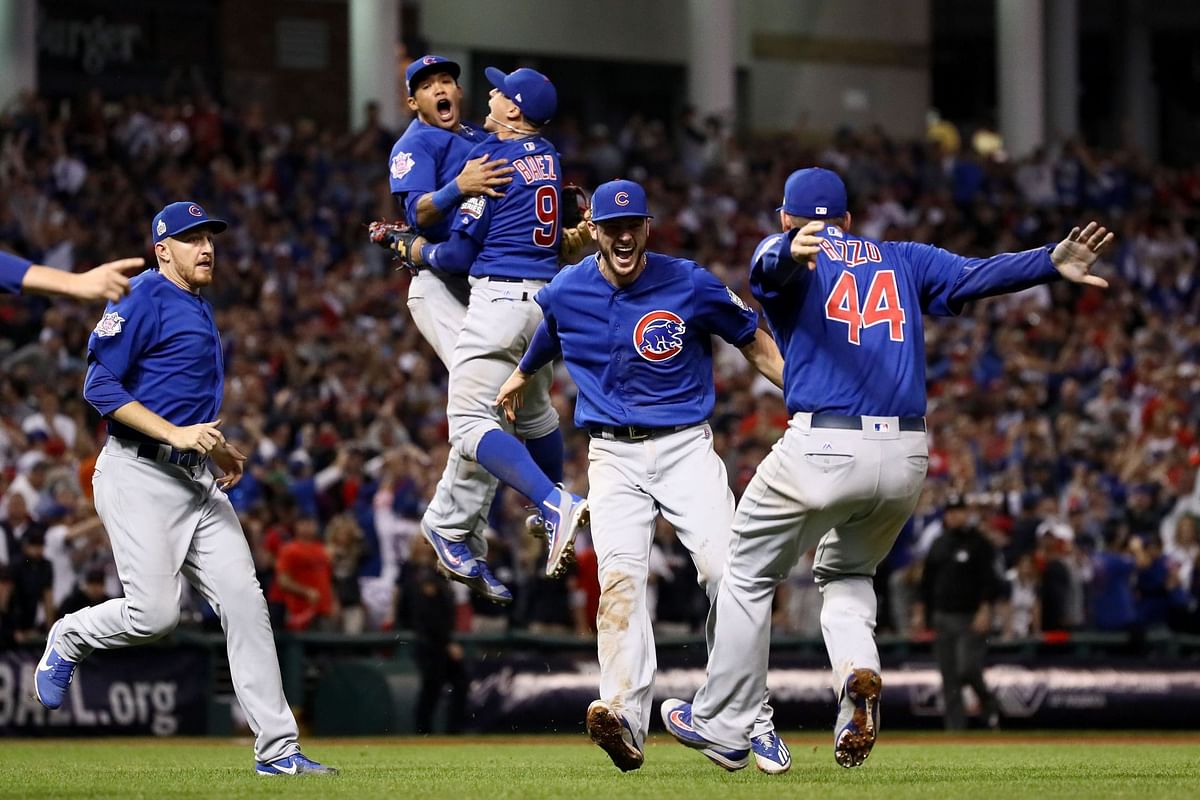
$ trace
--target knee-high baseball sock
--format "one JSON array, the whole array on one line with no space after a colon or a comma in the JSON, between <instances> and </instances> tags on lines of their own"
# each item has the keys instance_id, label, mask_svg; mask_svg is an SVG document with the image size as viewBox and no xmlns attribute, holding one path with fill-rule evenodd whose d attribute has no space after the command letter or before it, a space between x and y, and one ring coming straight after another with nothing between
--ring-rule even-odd
<instances>
[{"instance_id":1,"label":"knee-high baseball sock","mask_svg":"<svg viewBox=\"0 0 1200 800\"><path fill-rule=\"evenodd\" d=\"M540 506L555 492L554 483L544 474L526 448L513 436L498 429L487 432L480 440L476 453L476 460L500 480L516 489Z\"/></svg>"},{"instance_id":2,"label":"knee-high baseball sock","mask_svg":"<svg viewBox=\"0 0 1200 800\"><path fill-rule=\"evenodd\" d=\"M821 623L824 637L833 670L833 683L836 691L840 691L841 684L852 669L866 668L879 672L881 668L874 632L876 624L877 600L871 579L864 577L850 577L826 582L821 588L823 596Z\"/></svg>"},{"instance_id":3,"label":"knee-high baseball sock","mask_svg":"<svg viewBox=\"0 0 1200 800\"><path fill-rule=\"evenodd\" d=\"M564 463L564 440L560 429L556 429L544 437L525 439L525 446L531 456L543 473L554 483L561 483L563 479Z\"/></svg>"}]
</instances>

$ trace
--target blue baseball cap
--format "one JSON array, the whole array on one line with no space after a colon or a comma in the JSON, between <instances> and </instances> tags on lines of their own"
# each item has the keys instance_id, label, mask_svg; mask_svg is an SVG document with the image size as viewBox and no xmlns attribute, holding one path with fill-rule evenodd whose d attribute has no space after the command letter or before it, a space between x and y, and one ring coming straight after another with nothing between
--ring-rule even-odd
<instances>
[{"instance_id":1,"label":"blue baseball cap","mask_svg":"<svg viewBox=\"0 0 1200 800\"><path fill-rule=\"evenodd\" d=\"M615 180L600 185L592 195L592 221L596 222L623 217L634 217L653 218L648 212L645 192L642 186L631 180Z\"/></svg>"},{"instance_id":2,"label":"blue baseball cap","mask_svg":"<svg viewBox=\"0 0 1200 800\"><path fill-rule=\"evenodd\" d=\"M544 74L529 68L521 68L507 74L495 67L487 67L485 73L489 82L515 103L529 121L539 126L547 124L554 115L557 108L557 95L555 87Z\"/></svg>"},{"instance_id":3,"label":"blue baseball cap","mask_svg":"<svg viewBox=\"0 0 1200 800\"><path fill-rule=\"evenodd\" d=\"M822 168L815 167L793 171L786 181L783 204L776 210L781 210L790 215L810 219L823 219L841 217L847 212L847 197L844 182L835 172Z\"/></svg>"},{"instance_id":4,"label":"blue baseball cap","mask_svg":"<svg viewBox=\"0 0 1200 800\"><path fill-rule=\"evenodd\" d=\"M208 227L215 233L219 233L227 229L227 223L221 219L210 218L202 207L190 201L180 201L165 206L154 218L152 224L152 237L155 245L166 238L176 236L186 231L203 226Z\"/></svg>"},{"instance_id":5,"label":"blue baseball cap","mask_svg":"<svg viewBox=\"0 0 1200 800\"><path fill-rule=\"evenodd\" d=\"M429 54L412 61L406 69L406 82L410 95L415 94L415 86L424 75L435 72L444 72L449 74L457 81L461 73L460 65L453 61L438 55Z\"/></svg>"}]
</instances>

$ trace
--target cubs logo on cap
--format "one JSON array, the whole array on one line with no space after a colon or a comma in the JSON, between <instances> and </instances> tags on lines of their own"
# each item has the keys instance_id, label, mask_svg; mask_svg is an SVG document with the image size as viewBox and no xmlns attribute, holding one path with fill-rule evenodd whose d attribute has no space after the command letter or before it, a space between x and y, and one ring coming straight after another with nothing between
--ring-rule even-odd
<instances>
[{"instance_id":1,"label":"cubs logo on cap","mask_svg":"<svg viewBox=\"0 0 1200 800\"><path fill-rule=\"evenodd\" d=\"M633 337L635 349L642 358L653 363L665 362L677 356L683 350L683 337L686 332L686 323L676 314L667 310L655 310L644 315L635 326Z\"/></svg>"},{"instance_id":2,"label":"cubs logo on cap","mask_svg":"<svg viewBox=\"0 0 1200 800\"><path fill-rule=\"evenodd\" d=\"M184 232L195 228L206 227L216 234L227 229L227 223L223 220L209 217L203 207L195 203L187 201L180 201L165 206L155 217L152 223L152 237L155 244L166 238L174 237Z\"/></svg>"},{"instance_id":3,"label":"cubs logo on cap","mask_svg":"<svg viewBox=\"0 0 1200 800\"><path fill-rule=\"evenodd\" d=\"M602 184L595 190L592 200L592 222L624 217L639 217L652 218L647 209L646 195L643 188L637 182L626 180L616 180Z\"/></svg>"},{"instance_id":4,"label":"cubs logo on cap","mask_svg":"<svg viewBox=\"0 0 1200 800\"><path fill-rule=\"evenodd\" d=\"M783 203L778 209L792 216L810 219L822 219L843 217L847 210L847 197L844 182L836 173L824 168L814 167L794 171L786 180Z\"/></svg>"},{"instance_id":5,"label":"cubs logo on cap","mask_svg":"<svg viewBox=\"0 0 1200 800\"><path fill-rule=\"evenodd\" d=\"M457 63L444 57L432 54L428 54L418 59L413 60L406 69L406 82L410 95L415 93L416 87L424 76L436 72L443 72L448 74L457 81L461 73L461 68Z\"/></svg>"}]
</instances>

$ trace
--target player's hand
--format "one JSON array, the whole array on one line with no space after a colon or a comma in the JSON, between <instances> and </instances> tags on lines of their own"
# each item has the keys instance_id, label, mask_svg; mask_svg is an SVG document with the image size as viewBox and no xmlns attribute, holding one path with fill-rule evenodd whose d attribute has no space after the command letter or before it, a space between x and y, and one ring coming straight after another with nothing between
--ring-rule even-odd
<instances>
[{"instance_id":1,"label":"player's hand","mask_svg":"<svg viewBox=\"0 0 1200 800\"><path fill-rule=\"evenodd\" d=\"M1090 270L1101 254L1115 238L1114 234L1093 220L1082 230L1076 226L1066 238L1056 245L1051 255L1051 259L1060 274L1069 281L1105 288L1109 285L1106 280L1098 276L1090 274Z\"/></svg>"},{"instance_id":2,"label":"player's hand","mask_svg":"<svg viewBox=\"0 0 1200 800\"><path fill-rule=\"evenodd\" d=\"M815 257L820 250L821 238L815 234L824 229L825 223L819 220L815 220L807 223L801 228L792 241L790 251L791 257L795 263L805 265L811 270L815 269L816 263Z\"/></svg>"},{"instance_id":3,"label":"player's hand","mask_svg":"<svg viewBox=\"0 0 1200 800\"><path fill-rule=\"evenodd\" d=\"M392 252L395 258L401 261L404 266L414 273L427 264L420 258L421 248L428 242L425 238L417 234L402 222L390 222L382 220L375 220L368 225L368 236L371 241Z\"/></svg>"},{"instance_id":4,"label":"player's hand","mask_svg":"<svg viewBox=\"0 0 1200 800\"><path fill-rule=\"evenodd\" d=\"M224 443L225 439L219 428L223 420L218 419L212 422L182 427L176 427L167 439L167 443L177 450L190 450L208 454L212 452L215 447Z\"/></svg>"},{"instance_id":5,"label":"player's hand","mask_svg":"<svg viewBox=\"0 0 1200 800\"><path fill-rule=\"evenodd\" d=\"M484 195L495 198L503 197L503 193L497 190L511 183L514 168L508 165L507 159L489 160L486 155L467 161L456 180L459 191L465 196L470 197Z\"/></svg>"},{"instance_id":6,"label":"player's hand","mask_svg":"<svg viewBox=\"0 0 1200 800\"><path fill-rule=\"evenodd\" d=\"M494 402L497 407L503 408L508 422L515 422L517 409L521 408L524 388L531 376L522 373L519 369L515 369L499 390Z\"/></svg>"},{"instance_id":7,"label":"player's hand","mask_svg":"<svg viewBox=\"0 0 1200 800\"><path fill-rule=\"evenodd\" d=\"M223 490L230 490L239 483L243 475L247 456L231 443L227 441L211 450L211 456L214 462L224 474L216 482L219 488Z\"/></svg>"},{"instance_id":8,"label":"player's hand","mask_svg":"<svg viewBox=\"0 0 1200 800\"><path fill-rule=\"evenodd\" d=\"M144 258L128 258L102 264L84 273L73 276L67 292L70 296L83 300L100 300L117 301L129 291L129 278L124 274L144 267L145 262Z\"/></svg>"}]
</instances>

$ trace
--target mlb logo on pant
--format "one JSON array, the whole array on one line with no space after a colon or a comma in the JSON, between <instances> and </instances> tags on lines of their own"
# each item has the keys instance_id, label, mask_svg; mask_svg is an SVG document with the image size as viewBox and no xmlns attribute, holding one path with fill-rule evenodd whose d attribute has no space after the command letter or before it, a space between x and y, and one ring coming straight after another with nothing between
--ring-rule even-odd
<instances>
[{"instance_id":1,"label":"mlb logo on pant","mask_svg":"<svg viewBox=\"0 0 1200 800\"><path fill-rule=\"evenodd\" d=\"M889 423L885 422L875 422L874 425L874 430L877 432L886 432L890 430Z\"/></svg>"}]
</instances>

